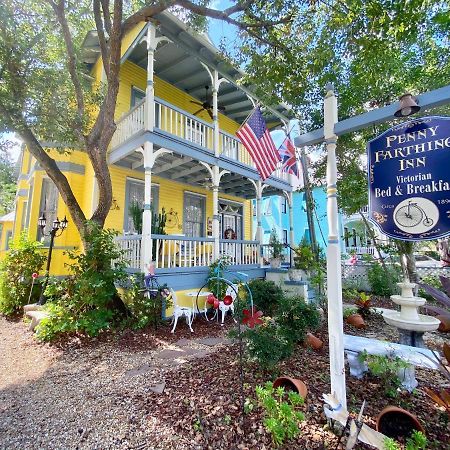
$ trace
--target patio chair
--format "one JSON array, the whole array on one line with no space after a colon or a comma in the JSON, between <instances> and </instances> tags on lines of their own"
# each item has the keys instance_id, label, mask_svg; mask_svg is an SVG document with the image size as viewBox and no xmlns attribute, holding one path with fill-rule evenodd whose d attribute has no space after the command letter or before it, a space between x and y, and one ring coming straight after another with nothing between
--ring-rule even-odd
<instances>
[{"instance_id":1,"label":"patio chair","mask_svg":"<svg viewBox=\"0 0 450 450\"><path fill-rule=\"evenodd\" d=\"M173 302L173 312L172 321L173 327L170 333L174 333L176 328L177 324L179 318L184 316L186 318L186 322L189 327L190 331L193 333L192 325L195 315L194 297L192 303L192 307L179 306L177 303L177 297L175 291L172 289L170 289L172 302Z\"/></svg>"}]
</instances>

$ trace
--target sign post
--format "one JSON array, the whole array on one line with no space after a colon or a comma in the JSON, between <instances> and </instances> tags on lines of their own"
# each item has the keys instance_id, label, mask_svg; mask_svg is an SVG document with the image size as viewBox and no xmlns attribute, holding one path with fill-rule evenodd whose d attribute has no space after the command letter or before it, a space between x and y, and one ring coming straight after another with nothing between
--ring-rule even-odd
<instances>
[{"instance_id":1,"label":"sign post","mask_svg":"<svg viewBox=\"0 0 450 450\"><path fill-rule=\"evenodd\" d=\"M408 241L416 241L437 239L450 235L450 118L442 117L425 117L400 124L388 130L368 143L369 218L384 234L392 238Z\"/></svg>"}]
</instances>

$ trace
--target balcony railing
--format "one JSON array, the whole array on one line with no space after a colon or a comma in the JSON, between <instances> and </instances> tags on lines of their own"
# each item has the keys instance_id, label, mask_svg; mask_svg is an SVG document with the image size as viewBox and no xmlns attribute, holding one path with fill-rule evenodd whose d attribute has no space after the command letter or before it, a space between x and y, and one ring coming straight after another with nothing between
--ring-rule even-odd
<instances>
[{"instance_id":1,"label":"balcony railing","mask_svg":"<svg viewBox=\"0 0 450 450\"><path fill-rule=\"evenodd\" d=\"M195 238L173 235L152 235L152 248L155 268L161 268L168 269L178 267L184 268L199 267L208 267L213 261L213 254L214 240L211 238ZM258 264L259 243L255 241L233 240L220 240L220 254L228 256L231 264L238 265L249 265ZM129 267L133 269L140 269L141 265L141 257L142 235L130 235L116 237L116 242L125 253L125 257L129 262Z\"/></svg>"},{"instance_id":2,"label":"balcony railing","mask_svg":"<svg viewBox=\"0 0 450 450\"><path fill-rule=\"evenodd\" d=\"M212 152L213 150L214 129L211 124L172 105L160 99L155 99L155 127L181 139L195 144ZM117 128L111 142L111 148L113 149L118 147L139 132L145 130L144 112L145 100L142 100L117 121ZM225 132L220 131L219 138L219 150L221 155L248 166L255 168L255 165L247 151L237 138ZM273 175L278 178L289 181L288 173L282 172L279 167Z\"/></svg>"}]
</instances>

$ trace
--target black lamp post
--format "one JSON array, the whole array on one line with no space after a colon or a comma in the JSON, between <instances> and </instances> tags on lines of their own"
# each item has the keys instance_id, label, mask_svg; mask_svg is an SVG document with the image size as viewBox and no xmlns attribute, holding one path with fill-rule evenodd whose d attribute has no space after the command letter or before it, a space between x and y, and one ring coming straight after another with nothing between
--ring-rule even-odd
<instances>
[{"instance_id":1,"label":"black lamp post","mask_svg":"<svg viewBox=\"0 0 450 450\"><path fill-rule=\"evenodd\" d=\"M38 304L43 305L46 301L44 294L46 287L48 283L49 276L49 272L51 261L53 246L55 237L60 236L67 227L68 223L66 217L61 221L57 218L52 222L52 228L48 234L45 234L44 231L47 222L44 213L38 219L38 225L41 229L42 235L45 236L50 236L50 241L44 282L42 286L41 292Z\"/></svg>"}]
</instances>

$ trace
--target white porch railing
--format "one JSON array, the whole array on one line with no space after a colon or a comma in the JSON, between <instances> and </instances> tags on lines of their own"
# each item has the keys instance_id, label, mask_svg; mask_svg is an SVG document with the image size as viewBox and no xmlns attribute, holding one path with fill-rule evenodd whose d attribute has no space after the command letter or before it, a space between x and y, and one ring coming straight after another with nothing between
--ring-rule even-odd
<instances>
[{"instance_id":1,"label":"white porch railing","mask_svg":"<svg viewBox=\"0 0 450 450\"><path fill-rule=\"evenodd\" d=\"M259 253L259 241L231 240L220 240L219 248L220 250L220 254L229 257L231 264L238 265L250 265L259 263L258 259Z\"/></svg>"},{"instance_id":2,"label":"white porch railing","mask_svg":"<svg viewBox=\"0 0 450 450\"><path fill-rule=\"evenodd\" d=\"M178 267L185 268L209 266L213 261L213 254L214 240L211 238L195 238L173 235L152 235L155 264L155 268L173 268ZM220 240L220 254L229 256L231 264L238 265L249 265L258 264L259 245L257 241L231 240ZM141 235L117 236L116 241L120 248L126 252L125 256L129 263L131 268L136 269L140 269L141 265Z\"/></svg>"},{"instance_id":3,"label":"white porch railing","mask_svg":"<svg viewBox=\"0 0 450 450\"><path fill-rule=\"evenodd\" d=\"M206 122L159 99L155 103L155 127L181 138L199 145L212 151L213 147L213 127Z\"/></svg>"},{"instance_id":4,"label":"white porch railing","mask_svg":"<svg viewBox=\"0 0 450 450\"><path fill-rule=\"evenodd\" d=\"M141 247L142 239L141 235L128 235L126 236L118 236L115 240L120 249L124 250L125 257L129 262L130 268L140 269L141 265Z\"/></svg>"},{"instance_id":5,"label":"white porch railing","mask_svg":"<svg viewBox=\"0 0 450 450\"><path fill-rule=\"evenodd\" d=\"M155 99L155 127L161 130L205 148L212 152L213 148L214 130L212 124L209 123L160 99ZM137 133L145 129L145 115L144 104L145 100L142 100L117 121L117 128L111 142L111 149L117 148ZM219 140L219 150L220 154L255 169L255 165L248 152L236 137L223 131L220 131ZM282 172L279 167L272 175L285 181L289 181L288 173Z\"/></svg>"},{"instance_id":6,"label":"white porch railing","mask_svg":"<svg viewBox=\"0 0 450 450\"><path fill-rule=\"evenodd\" d=\"M262 244L261 246L262 250L263 263L267 265L272 257L271 252L271 245L269 244ZM284 247L282 251L283 255L283 257L282 262L290 264L290 250L288 247Z\"/></svg>"},{"instance_id":7,"label":"white porch railing","mask_svg":"<svg viewBox=\"0 0 450 450\"><path fill-rule=\"evenodd\" d=\"M214 241L210 238L192 238L173 235L152 235L155 264L156 268L188 267L207 266L212 262L213 256L212 257Z\"/></svg>"},{"instance_id":8,"label":"white porch railing","mask_svg":"<svg viewBox=\"0 0 450 450\"><path fill-rule=\"evenodd\" d=\"M144 106L145 102L146 101L142 100L132 108L117 121L117 128L115 132L111 141L111 148L115 148L122 144L131 137L140 131L143 130L145 125L144 120Z\"/></svg>"},{"instance_id":9,"label":"white porch railing","mask_svg":"<svg viewBox=\"0 0 450 450\"><path fill-rule=\"evenodd\" d=\"M364 254L368 254L375 255L376 251L375 247L369 246L371 247L363 246L347 246L346 249L346 253Z\"/></svg>"}]
</instances>

